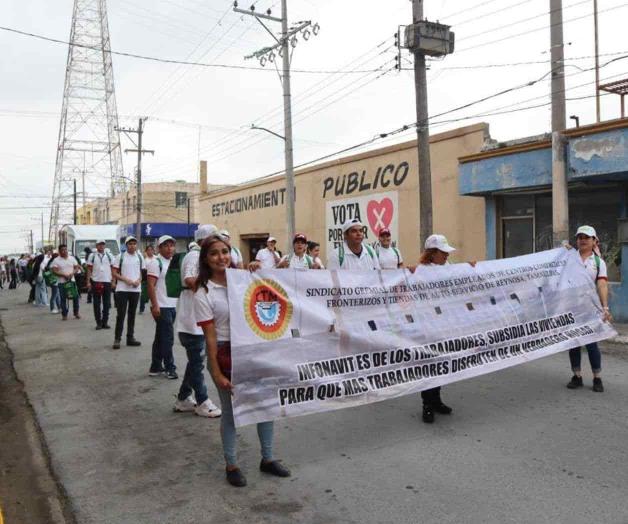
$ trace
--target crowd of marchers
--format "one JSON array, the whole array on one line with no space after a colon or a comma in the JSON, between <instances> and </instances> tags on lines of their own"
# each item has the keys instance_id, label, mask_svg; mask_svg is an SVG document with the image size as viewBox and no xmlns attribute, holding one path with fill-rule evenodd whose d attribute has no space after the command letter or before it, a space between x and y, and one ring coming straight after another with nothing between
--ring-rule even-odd
<instances>
[{"instance_id":1,"label":"crowd of marchers","mask_svg":"<svg viewBox=\"0 0 628 524\"><path fill-rule=\"evenodd\" d=\"M320 258L320 245L299 232L293 237L291 251L283 256L277 249L277 240L269 235L265 246L245 268L241 251L232 245L229 232L210 224L199 226L187 253L176 254L176 240L166 234L140 254L137 240L132 236L126 237L123 253L114 257L107 251L105 240L97 240L95 251L88 254L84 265L62 244L55 250L47 247L40 253L9 260L0 257L0 287L16 288L21 284L30 283L29 303L50 308L51 313L60 315L62 321L68 321L70 304L74 319L80 319L81 290L86 291L87 302L92 304L96 330L108 330L112 302L116 311L112 348L119 351L126 327L126 345L132 347L142 346L135 336L135 316L149 305L155 327L148 375L173 380L179 379L173 353L175 334L186 351L187 362L173 409L177 412L190 412L209 419L219 418L228 483L238 487L246 486L246 479L237 462L236 435L232 406L230 327L230 309L227 291L227 269L234 268L252 271L275 269L313 270L326 269ZM417 264L406 266L398 244L393 241L390 230L384 227L378 231L378 241L372 245L365 243L365 226L357 218L342 224L344 242L328 254L327 270L392 270L406 267L413 272L419 266L447 266L450 254L455 251L444 235L434 234L427 238ZM596 286L605 322L613 320L609 309L606 265L600 254L596 231L592 226L582 226L577 229L573 254ZM261 450L260 471L283 478L290 476L290 470L273 456L273 421L257 424ZM422 391L422 421L433 424L436 414L450 415L454 410L444 403L440 387ZM586 345L593 376L593 391L602 393L601 356L597 343ZM581 348L568 351L573 375L567 386L570 390L582 387ZM205 363L219 394L220 408L209 398L204 376Z\"/></svg>"}]
</instances>

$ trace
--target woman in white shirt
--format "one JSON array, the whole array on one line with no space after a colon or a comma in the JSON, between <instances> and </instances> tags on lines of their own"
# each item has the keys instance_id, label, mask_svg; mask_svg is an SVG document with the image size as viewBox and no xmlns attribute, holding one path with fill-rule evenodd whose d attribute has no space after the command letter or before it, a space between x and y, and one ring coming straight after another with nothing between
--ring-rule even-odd
<instances>
[{"instance_id":1,"label":"woman in white shirt","mask_svg":"<svg viewBox=\"0 0 628 524\"><path fill-rule=\"evenodd\" d=\"M308 241L307 246L307 253L314 261L316 263L320 266L320 269L325 269L325 268L320 258L320 243L313 241Z\"/></svg>"},{"instance_id":2,"label":"woman in white shirt","mask_svg":"<svg viewBox=\"0 0 628 524\"><path fill-rule=\"evenodd\" d=\"M236 455L236 433L232 408L231 357L229 316L226 270L231 264L231 248L225 236L211 235L203 241L199 258L199 270L194 301L194 306L197 323L204 331L210 373L218 390L222 408L221 433L224 454L226 462L226 479L232 486L241 487L246 486L246 479L237 464ZM257 423L257 430L260 442L262 458L259 469L263 472L280 477L290 477L290 471L279 462L273 459L273 421Z\"/></svg>"},{"instance_id":3,"label":"woman in white shirt","mask_svg":"<svg viewBox=\"0 0 628 524\"><path fill-rule=\"evenodd\" d=\"M321 269L320 265L307 253L307 239L305 235L298 232L294 237L293 242L293 253L283 256L276 267L279 268L307 269Z\"/></svg>"}]
</instances>

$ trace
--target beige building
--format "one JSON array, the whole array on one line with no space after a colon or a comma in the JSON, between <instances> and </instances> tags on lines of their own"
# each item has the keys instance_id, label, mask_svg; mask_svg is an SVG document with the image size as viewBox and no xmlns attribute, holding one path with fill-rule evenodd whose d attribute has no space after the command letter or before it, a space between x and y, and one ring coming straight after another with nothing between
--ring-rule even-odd
<instances>
[{"instance_id":1,"label":"beige building","mask_svg":"<svg viewBox=\"0 0 628 524\"><path fill-rule=\"evenodd\" d=\"M388 226L408 265L415 263L419 255L418 163L416 144L415 140L335 160L299 170L295 173L296 211L296 230L321 244L323 262L329 251L342 241L340 226L346 220L357 216L367 227L368 243L376 242L379 229ZM488 124L478 124L434 135L430 139L434 212L434 231L446 235L451 244L458 248L453 259L459 261L485 258L484 203L482 199L460 196L458 186L458 157L480 152L488 137ZM287 233L285 207L287 197L283 174L200 195L198 222L215 224L230 231L234 245L239 246L246 260L251 260L270 233L277 238L279 249L285 252L291 248Z\"/></svg>"}]
</instances>

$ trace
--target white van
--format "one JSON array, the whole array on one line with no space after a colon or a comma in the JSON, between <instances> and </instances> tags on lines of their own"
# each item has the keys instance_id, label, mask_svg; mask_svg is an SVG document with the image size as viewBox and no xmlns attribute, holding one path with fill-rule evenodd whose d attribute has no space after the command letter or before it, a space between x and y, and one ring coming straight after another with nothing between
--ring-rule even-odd
<instances>
[{"instance_id":1,"label":"white van","mask_svg":"<svg viewBox=\"0 0 628 524\"><path fill-rule=\"evenodd\" d=\"M66 244L70 253L79 258L82 264L85 262L85 248L89 247L92 251L96 251L96 242L99 240L105 240L106 244L106 248L114 257L120 253L120 244L117 236L118 226L114 225L64 225L59 234L60 244Z\"/></svg>"}]
</instances>

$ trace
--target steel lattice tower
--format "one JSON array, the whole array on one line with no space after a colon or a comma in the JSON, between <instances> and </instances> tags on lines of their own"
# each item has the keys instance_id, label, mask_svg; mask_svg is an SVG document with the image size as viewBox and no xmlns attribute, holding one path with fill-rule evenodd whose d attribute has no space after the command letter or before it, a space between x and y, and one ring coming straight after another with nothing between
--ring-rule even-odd
<instances>
[{"instance_id":1,"label":"steel lattice tower","mask_svg":"<svg viewBox=\"0 0 628 524\"><path fill-rule=\"evenodd\" d=\"M106 0L74 0L73 14L66 70L56 161L49 238L56 239L60 226L73 221L74 180L82 202L105 196L111 196L125 189L115 93Z\"/></svg>"}]
</instances>

